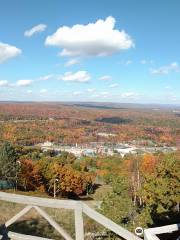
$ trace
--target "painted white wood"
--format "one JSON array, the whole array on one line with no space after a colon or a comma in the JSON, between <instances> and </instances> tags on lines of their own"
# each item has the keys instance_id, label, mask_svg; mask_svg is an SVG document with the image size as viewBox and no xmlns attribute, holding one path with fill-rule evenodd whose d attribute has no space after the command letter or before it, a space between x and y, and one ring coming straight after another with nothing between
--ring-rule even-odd
<instances>
[{"instance_id":1,"label":"painted white wood","mask_svg":"<svg viewBox=\"0 0 180 240\"><path fill-rule=\"evenodd\" d=\"M50 225L52 225L63 237L67 240L74 240L71 237L59 224L51 217L43 210L37 206L34 206L34 207L38 213L48 221Z\"/></svg>"},{"instance_id":2,"label":"painted white wood","mask_svg":"<svg viewBox=\"0 0 180 240\"><path fill-rule=\"evenodd\" d=\"M32 206L27 206L23 209L17 214L6 222L5 225L7 227L11 225L24 215L32 209Z\"/></svg>"},{"instance_id":3,"label":"painted white wood","mask_svg":"<svg viewBox=\"0 0 180 240\"><path fill-rule=\"evenodd\" d=\"M83 212L88 216L105 227L118 235L127 240L141 240L141 239L127 230L115 223L101 214L92 209L88 206L86 204L82 203L83 205Z\"/></svg>"},{"instance_id":4,"label":"painted white wood","mask_svg":"<svg viewBox=\"0 0 180 240\"><path fill-rule=\"evenodd\" d=\"M33 205L45 207L56 208L73 209L77 209L75 208L79 207L79 203L77 201L71 200L60 200L44 198L27 196L23 195L13 194L2 192L0 192L0 200L17 203L28 205Z\"/></svg>"},{"instance_id":5,"label":"painted white wood","mask_svg":"<svg viewBox=\"0 0 180 240\"><path fill-rule=\"evenodd\" d=\"M13 232L8 232L8 237L12 240L54 240L52 239L39 237L35 236L27 235L22 234Z\"/></svg>"},{"instance_id":6,"label":"painted white wood","mask_svg":"<svg viewBox=\"0 0 180 240\"><path fill-rule=\"evenodd\" d=\"M78 209L75 209L75 228L76 236L76 240L84 240L84 231L83 216L82 207Z\"/></svg>"},{"instance_id":7,"label":"painted white wood","mask_svg":"<svg viewBox=\"0 0 180 240\"><path fill-rule=\"evenodd\" d=\"M159 238L155 235L150 233L146 230L144 232L144 240L159 240Z\"/></svg>"},{"instance_id":8,"label":"painted white wood","mask_svg":"<svg viewBox=\"0 0 180 240\"><path fill-rule=\"evenodd\" d=\"M144 231L148 231L149 233L156 234L170 233L176 231L178 231L180 227L180 224L171 224L173 225L168 225L160 227L150 228Z\"/></svg>"},{"instance_id":9,"label":"painted white wood","mask_svg":"<svg viewBox=\"0 0 180 240\"><path fill-rule=\"evenodd\" d=\"M83 213L84 213L91 218L113 232L120 236L126 240L140 240L142 239L115 223L101 214L92 209L87 205L79 201L67 200L59 200L27 196L0 192L0 200L12 202L29 205L22 210L12 218L5 223L6 227L7 227L13 223L26 213L33 207L61 234L64 238L68 240L72 240L71 236L62 229L60 225L55 222L47 213L37 206L54 208L58 208L71 209L75 211L75 220L76 240L84 240L83 217ZM174 232L180 229L180 224L172 224L174 225L169 225L161 227L146 229L144 232L144 240L160 240L156 235L166 233ZM20 238L23 239L37 239L34 237L30 238L31 236L27 238Z\"/></svg>"},{"instance_id":10,"label":"painted white wood","mask_svg":"<svg viewBox=\"0 0 180 240\"><path fill-rule=\"evenodd\" d=\"M173 225L168 225L160 227L152 228L151 228L144 230L144 232L145 240L159 240L159 238L155 235L166 233L170 233L176 231L178 231L180 228L180 224L171 224Z\"/></svg>"}]
</instances>

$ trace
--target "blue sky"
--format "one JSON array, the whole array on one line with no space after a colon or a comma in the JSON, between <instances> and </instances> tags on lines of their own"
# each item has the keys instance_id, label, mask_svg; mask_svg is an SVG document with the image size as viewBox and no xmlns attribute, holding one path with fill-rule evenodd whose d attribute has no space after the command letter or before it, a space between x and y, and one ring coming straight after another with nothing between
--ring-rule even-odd
<instances>
[{"instance_id":1,"label":"blue sky","mask_svg":"<svg viewBox=\"0 0 180 240\"><path fill-rule=\"evenodd\" d=\"M1 0L0 15L0 100L37 101L92 101L146 103L167 103L180 104L180 33L179 29L180 17L180 0L153 0L149 1L139 0L89 0L85 1L81 0L41 0L35 1L13 0Z\"/></svg>"}]
</instances>

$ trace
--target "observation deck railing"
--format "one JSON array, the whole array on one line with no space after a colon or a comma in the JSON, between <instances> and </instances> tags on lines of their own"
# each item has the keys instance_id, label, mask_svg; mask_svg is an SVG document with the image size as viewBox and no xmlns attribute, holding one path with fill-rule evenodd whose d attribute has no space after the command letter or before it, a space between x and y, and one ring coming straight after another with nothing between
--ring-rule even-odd
<instances>
[{"instance_id":1,"label":"observation deck railing","mask_svg":"<svg viewBox=\"0 0 180 240\"><path fill-rule=\"evenodd\" d=\"M83 213L89 217L106 228L113 232L119 236L123 239L128 240L142 240L139 237L120 226L80 201L68 200L62 200L34 197L27 196L15 194L0 192L0 200L10 202L24 204L27 206L10 219L4 223L4 231L3 235L0 235L0 239L27 240L49 240L51 239L34 236L17 233L10 231L8 231L8 227L14 223L33 208L44 218L47 220L50 225L56 229L59 234L66 240L72 240L73 238L50 216L40 207L45 207L59 209L68 209L74 211L75 231L75 240L84 240L84 232ZM173 225L165 227L148 229L144 231L144 240L155 240L160 239L155 235L157 234L171 231L175 231L179 229L179 225ZM4 213L0 213L0 215Z\"/></svg>"},{"instance_id":2,"label":"observation deck railing","mask_svg":"<svg viewBox=\"0 0 180 240\"><path fill-rule=\"evenodd\" d=\"M160 239L156 236L158 235L168 233L172 233L178 231L180 231L180 224L171 224L173 225L168 225L160 227L151 228L144 230L144 240L158 240ZM179 237L177 240L180 240L180 234Z\"/></svg>"}]
</instances>

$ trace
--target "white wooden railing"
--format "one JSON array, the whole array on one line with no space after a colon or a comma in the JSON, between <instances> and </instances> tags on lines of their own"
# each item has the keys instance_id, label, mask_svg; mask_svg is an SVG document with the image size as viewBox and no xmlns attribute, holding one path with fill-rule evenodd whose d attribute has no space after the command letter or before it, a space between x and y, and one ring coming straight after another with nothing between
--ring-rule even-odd
<instances>
[{"instance_id":1,"label":"white wooden railing","mask_svg":"<svg viewBox=\"0 0 180 240\"><path fill-rule=\"evenodd\" d=\"M144 230L144 240L159 240L159 239L156 235L162 234L175 232L176 231L180 231L180 224L171 224L173 225L168 225L160 227L152 228L151 228Z\"/></svg>"},{"instance_id":2,"label":"white wooden railing","mask_svg":"<svg viewBox=\"0 0 180 240\"><path fill-rule=\"evenodd\" d=\"M84 240L84 234L83 213L103 226L111 231L115 233L122 238L126 240L142 240L142 239L120 226L115 223L101 214L91 208L87 205L80 201L68 200L60 200L43 198L26 196L22 195L13 194L2 192L0 192L0 200L16 203L23 204L27 206L6 222L4 225L6 232L7 237L14 240L53 240L51 239L45 238L28 235L7 231L7 228L28 212L33 208L44 218L48 221L51 226L53 226L62 237L67 240L74 240L57 222L44 211L41 207L44 207L60 209L69 209L74 211L75 221L75 236L76 240ZM180 224L175 224L161 227L145 229L144 232L144 240L160 240L156 235L165 233L169 233L180 230ZM0 239L7 239L3 238L0 234ZM0 215L4 213L0 213Z\"/></svg>"},{"instance_id":3,"label":"white wooden railing","mask_svg":"<svg viewBox=\"0 0 180 240\"><path fill-rule=\"evenodd\" d=\"M2 192L0 192L0 200L28 205L27 206L4 224L6 231L8 227L33 208L44 218L48 221L50 225L54 227L61 235L64 239L69 240L73 239L57 222L44 211L41 207L45 207L61 209L67 209L74 210L75 220L75 236L76 240L84 240L84 230L83 217L83 213L103 226L116 234L126 240L142 240L132 233L120 226L115 223L101 214L97 212L85 204L80 201L68 200L60 200L43 198L26 196L22 195L13 194ZM43 238L34 236L21 234L13 232L8 231L5 233L10 239L17 240L47 240L47 238ZM0 239L2 239L2 235Z\"/></svg>"}]
</instances>

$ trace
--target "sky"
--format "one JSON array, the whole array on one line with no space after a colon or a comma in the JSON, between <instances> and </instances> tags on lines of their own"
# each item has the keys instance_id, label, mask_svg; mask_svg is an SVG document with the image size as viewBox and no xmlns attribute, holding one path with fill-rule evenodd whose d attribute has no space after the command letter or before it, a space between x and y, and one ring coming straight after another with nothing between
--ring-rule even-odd
<instances>
[{"instance_id":1,"label":"sky","mask_svg":"<svg viewBox=\"0 0 180 240\"><path fill-rule=\"evenodd\" d=\"M48 0L33 0L29 1L21 0L0 0L0 101L81 101L94 102L149 103L180 104L180 26L180 0L153 0L149 1L141 0Z\"/></svg>"}]
</instances>

